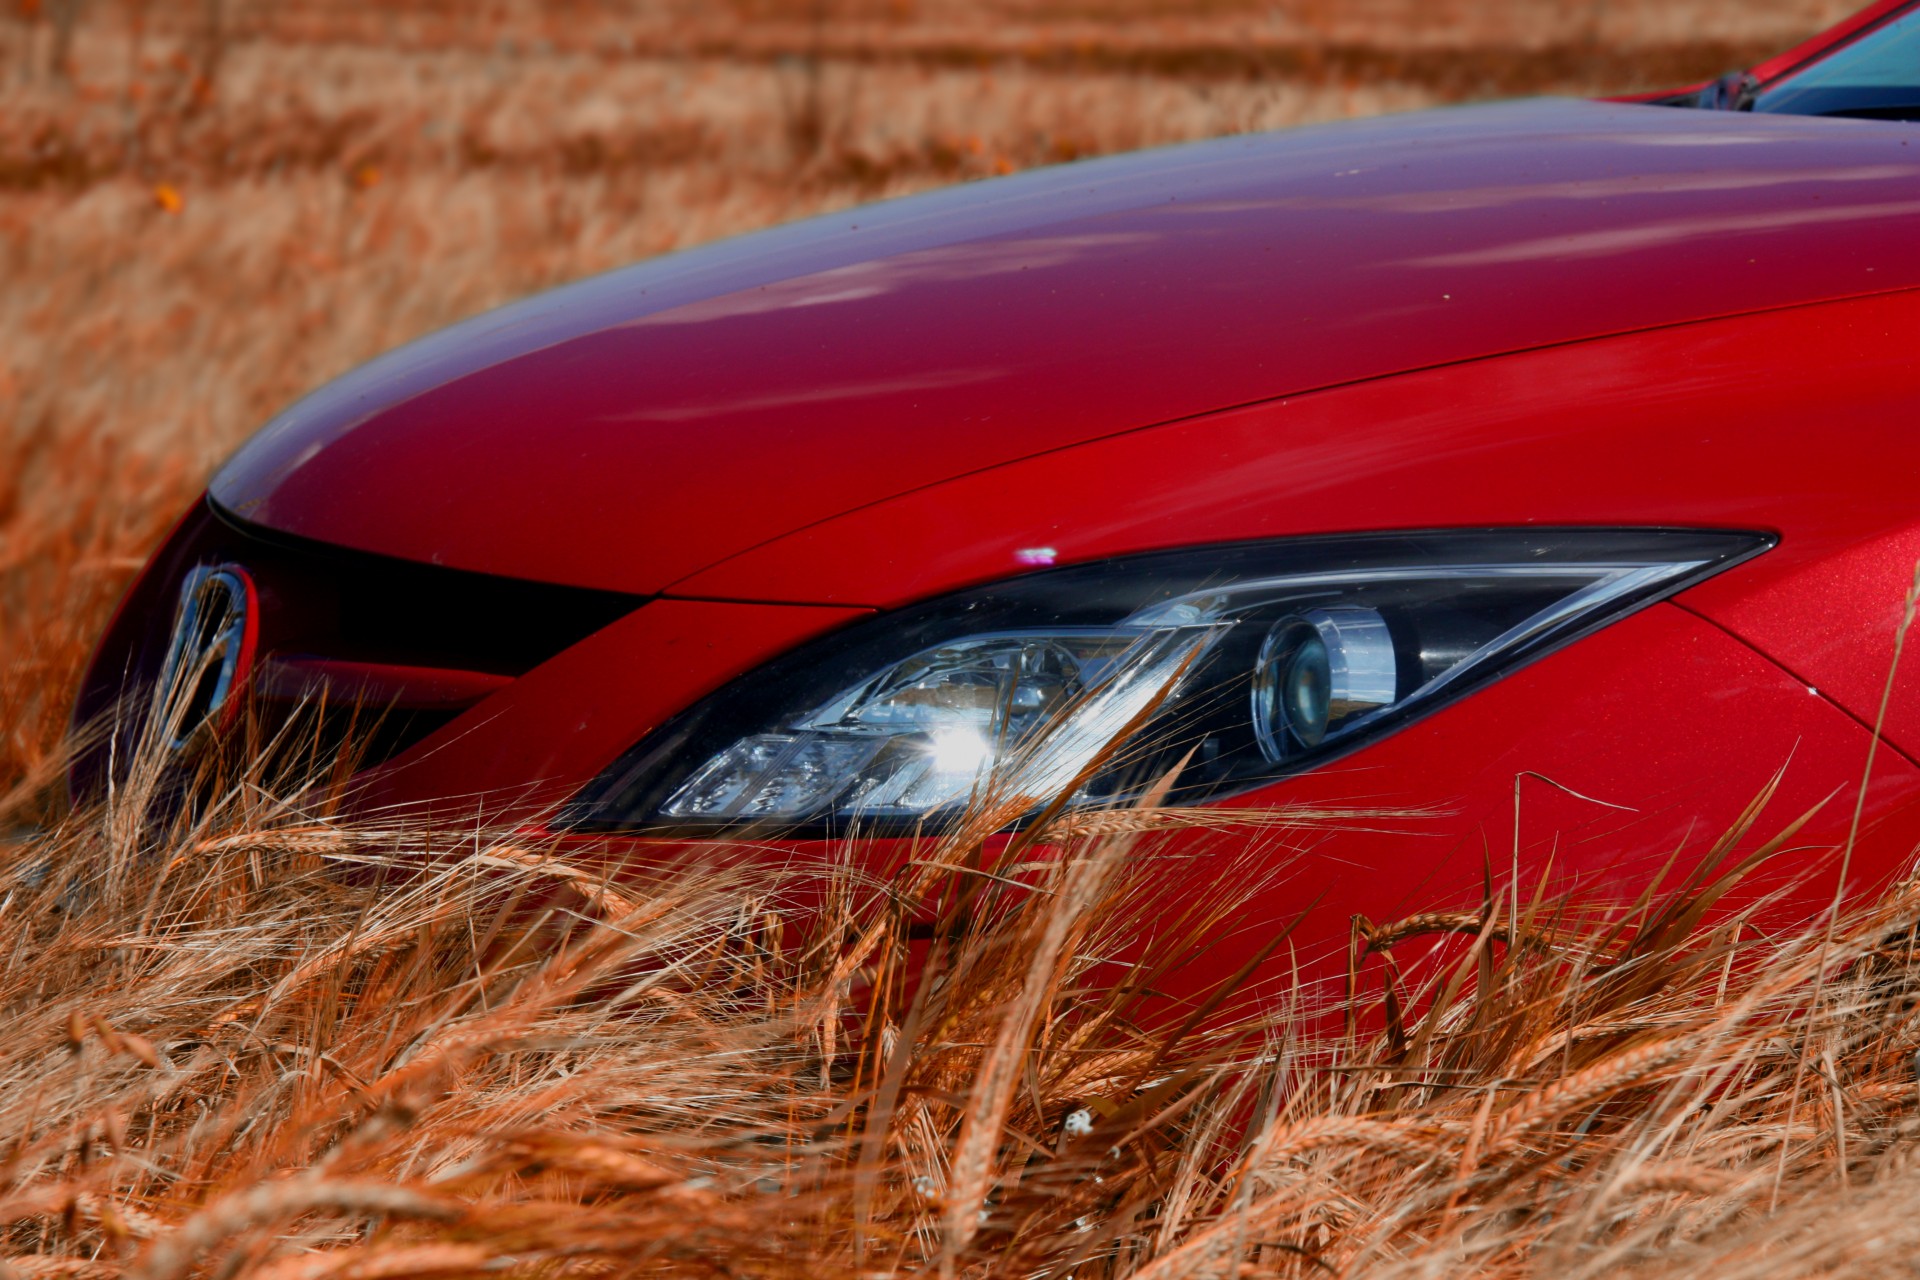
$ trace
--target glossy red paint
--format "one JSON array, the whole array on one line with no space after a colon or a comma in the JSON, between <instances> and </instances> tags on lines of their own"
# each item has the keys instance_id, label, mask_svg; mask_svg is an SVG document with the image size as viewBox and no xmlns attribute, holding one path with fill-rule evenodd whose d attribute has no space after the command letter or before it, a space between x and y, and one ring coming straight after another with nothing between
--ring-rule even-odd
<instances>
[{"instance_id":1,"label":"glossy red paint","mask_svg":"<svg viewBox=\"0 0 1920 1280\"><path fill-rule=\"evenodd\" d=\"M647 594L793 529L932 483L1127 430L1364 379L1675 322L1920 285L1911 229L1920 213L1920 127L1544 100L1237 138L1045 171L870 208L637 266L497 312L384 358L314 394L271 424L215 478L214 498L254 523L336 544L483 572ZM798 579L776 595L805 596Z\"/></svg>"},{"instance_id":2,"label":"glossy red paint","mask_svg":"<svg viewBox=\"0 0 1920 1280\"><path fill-rule=\"evenodd\" d=\"M885 607L1019 572L1022 549L1050 547L1061 565L1171 546L1342 531L1531 525L1658 524L1746 528L1783 533L1782 546L1715 584L1784 580L1862 539L1880 538L1920 518L1910 479L1920 467L1920 435L1889 428L1920 416L1920 291L1695 324L1382 379L1132 433L926 488L791 534L677 584L676 594L781 600L797 587L811 601ZM1884 599L1897 606L1905 580L1887 583Z\"/></svg>"},{"instance_id":3,"label":"glossy red paint","mask_svg":"<svg viewBox=\"0 0 1920 1280\"><path fill-rule=\"evenodd\" d=\"M1890 746L1920 760L1920 636L1912 636L1896 666L1894 644L1905 623L1906 603L1920 569L1920 511L1826 555L1802 564L1758 564L1724 582L1707 582L1684 597L1684 602L1771 658L1842 707L1862 724L1880 728ZM1863 471L1902 464L1898 450L1866 446L1859 461Z\"/></svg>"}]
</instances>

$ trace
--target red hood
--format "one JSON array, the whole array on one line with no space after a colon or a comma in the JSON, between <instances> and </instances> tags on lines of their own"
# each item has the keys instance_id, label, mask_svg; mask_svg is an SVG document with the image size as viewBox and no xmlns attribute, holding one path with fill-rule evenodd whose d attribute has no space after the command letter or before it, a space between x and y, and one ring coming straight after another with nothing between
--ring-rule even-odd
<instances>
[{"instance_id":1,"label":"red hood","mask_svg":"<svg viewBox=\"0 0 1920 1280\"><path fill-rule=\"evenodd\" d=\"M1920 285L1920 127L1567 101L1535 101L1242 137L1079 164L851 211L627 268L496 311L385 356L317 391L272 422L215 477L215 501L258 525L360 549L498 574L649 594L767 539L918 487L1118 432L1361 379L1651 326Z\"/></svg>"}]
</instances>

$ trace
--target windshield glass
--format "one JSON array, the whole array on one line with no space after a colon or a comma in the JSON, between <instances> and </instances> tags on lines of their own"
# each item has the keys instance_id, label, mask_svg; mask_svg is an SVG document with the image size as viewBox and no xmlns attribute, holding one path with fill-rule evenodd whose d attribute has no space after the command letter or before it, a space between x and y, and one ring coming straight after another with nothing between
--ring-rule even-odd
<instances>
[{"instance_id":1,"label":"windshield glass","mask_svg":"<svg viewBox=\"0 0 1920 1280\"><path fill-rule=\"evenodd\" d=\"M1920 9L1905 14L1759 91L1752 104L1755 111L1810 115L1835 115L1893 119L1920 119Z\"/></svg>"}]
</instances>

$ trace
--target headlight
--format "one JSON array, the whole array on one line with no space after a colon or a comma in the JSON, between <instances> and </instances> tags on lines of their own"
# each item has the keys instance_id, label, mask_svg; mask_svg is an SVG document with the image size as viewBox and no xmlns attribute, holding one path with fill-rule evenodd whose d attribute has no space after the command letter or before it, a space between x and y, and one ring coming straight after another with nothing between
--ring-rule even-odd
<instances>
[{"instance_id":1,"label":"headlight","mask_svg":"<svg viewBox=\"0 0 1920 1280\"><path fill-rule=\"evenodd\" d=\"M987 778L1018 770L1020 793L1040 800L1078 781L1075 803L1112 803L1186 759L1175 798L1188 802L1242 790L1359 745L1549 649L1769 546L1763 535L1675 530L1519 530L1302 539L1154 554L1034 573L863 622L742 678L646 739L570 804L561 821L578 828L703 832L764 827L815 833L915 829L963 806ZM1133 739L1089 779L1087 768L1131 724Z\"/></svg>"}]
</instances>

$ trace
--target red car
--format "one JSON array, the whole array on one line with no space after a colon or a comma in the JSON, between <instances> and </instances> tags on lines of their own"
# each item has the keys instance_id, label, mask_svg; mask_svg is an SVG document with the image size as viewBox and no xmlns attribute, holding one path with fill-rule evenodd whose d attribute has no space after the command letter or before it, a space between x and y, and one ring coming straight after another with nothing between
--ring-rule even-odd
<instances>
[{"instance_id":1,"label":"red car","mask_svg":"<svg viewBox=\"0 0 1920 1280\"><path fill-rule=\"evenodd\" d=\"M775 832L798 849L859 831L882 837L939 824L996 763L1018 755L1036 789L1077 785L1076 803L1117 803L1182 759L1177 798L1232 807L1306 803L1418 810L1391 834L1338 827L1315 834L1246 919L1275 921L1321 903L1303 938L1344 941L1348 920L1479 898L1484 869L1625 882L1673 857L1697 862L1778 772L1763 831L1824 803L1802 844L1846 842L1876 725L1883 729L1848 867L1861 884L1896 875L1920 838L1920 658L1888 678L1920 543L1920 124L1920 11L1883 4L1772 64L1658 101L1527 101L1249 136L1076 164L850 211L638 265L499 310L377 360L287 409L223 468L135 585L102 644L78 710L88 721L154 681L173 692L167 724L121 723L187 757L252 705L379 708L358 803L539 819L574 831L676 837ZM1833 859L1784 860L1818 902L1833 894ZM1082 777L1102 740L1144 715L1132 749Z\"/></svg>"}]
</instances>

